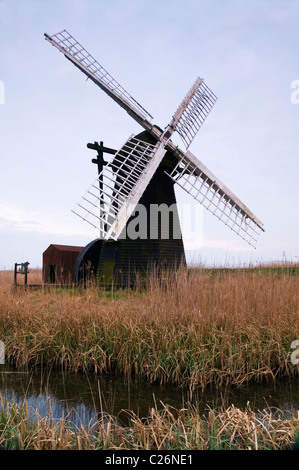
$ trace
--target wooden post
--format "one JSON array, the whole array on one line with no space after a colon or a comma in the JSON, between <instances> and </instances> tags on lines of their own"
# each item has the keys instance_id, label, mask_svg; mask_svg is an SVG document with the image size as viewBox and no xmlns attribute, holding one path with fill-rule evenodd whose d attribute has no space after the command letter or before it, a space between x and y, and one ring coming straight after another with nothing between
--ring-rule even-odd
<instances>
[{"instance_id":1,"label":"wooden post","mask_svg":"<svg viewBox=\"0 0 299 470\"><path fill-rule=\"evenodd\" d=\"M16 263L15 262L14 269L14 284L15 288L17 284L17 268L18 264Z\"/></svg>"}]
</instances>

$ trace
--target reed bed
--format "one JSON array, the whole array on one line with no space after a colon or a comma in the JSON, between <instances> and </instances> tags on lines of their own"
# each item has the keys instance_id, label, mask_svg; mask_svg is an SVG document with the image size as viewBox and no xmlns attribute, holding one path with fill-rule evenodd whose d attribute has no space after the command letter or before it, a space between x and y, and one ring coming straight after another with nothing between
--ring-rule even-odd
<instances>
[{"instance_id":1,"label":"reed bed","mask_svg":"<svg viewBox=\"0 0 299 470\"><path fill-rule=\"evenodd\" d=\"M162 409L152 408L148 417L141 419L129 410L130 426L123 427L116 417L103 414L101 418L87 428L79 425L74 426L66 416L55 420L50 409L47 417L41 417L36 410L30 408L25 400L21 404L5 403L0 396L0 445L3 449L16 450L166 450L280 450L292 448L298 437L299 416L293 415L287 419L280 413L270 411L254 412L249 408L241 410L232 406L225 410L208 410L207 416L200 416L196 408L190 406L181 410L177 410L162 404Z\"/></svg>"},{"instance_id":2,"label":"reed bed","mask_svg":"<svg viewBox=\"0 0 299 470\"><path fill-rule=\"evenodd\" d=\"M281 377L298 375L299 366L291 363L291 343L299 338L299 275L286 271L265 272L261 269L236 269L227 273L198 269L188 274L183 269L174 276L150 277L146 289L103 291L91 286L81 291L76 289L28 290L12 289L13 273L0 273L0 339L5 345L6 362L22 368L43 364L52 367L60 367L66 370L121 374L128 377L135 376L149 381L204 389L209 383L239 385L249 381L274 380Z\"/></svg>"}]
</instances>

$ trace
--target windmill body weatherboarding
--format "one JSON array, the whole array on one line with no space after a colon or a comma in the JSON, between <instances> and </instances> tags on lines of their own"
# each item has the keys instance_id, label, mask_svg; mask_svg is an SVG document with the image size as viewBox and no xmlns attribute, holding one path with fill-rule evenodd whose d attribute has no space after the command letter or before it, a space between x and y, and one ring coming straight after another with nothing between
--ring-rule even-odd
<instances>
[{"instance_id":1,"label":"windmill body weatherboarding","mask_svg":"<svg viewBox=\"0 0 299 470\"><path fill-rule=\"evenodd\" d=\"M45 39L58 49L80 70L132 116L143 127L143 132L128 139L119 151L114 152L113 160L102 167L97 179L85 193L73 211L99 231L99 236L96 243L98 255L95 268L96 273L104 279L118 278L126 282L139 271L146 271L150 264L158 266L176 266L185 261L184 248L180 231L173 184L177 184L252 246L256 247L259 234L264 230L262 222L200 161L188 149L190 145L216 102L217 98L202 79L198 77L164 130L151 122L153 118L65 29L64 30L52 36L45 34ZM141 237L128 236L128 226L142 207L146 209L146 236ZM160 207L162 204L172 209L167 222L168 227L165 234L165 221L161 221L161 217L154 221L149 215L151 207ZM175 131L179 134L186 148L185 152L173 143L171 137Z\"/></svg>"}]
</instances>

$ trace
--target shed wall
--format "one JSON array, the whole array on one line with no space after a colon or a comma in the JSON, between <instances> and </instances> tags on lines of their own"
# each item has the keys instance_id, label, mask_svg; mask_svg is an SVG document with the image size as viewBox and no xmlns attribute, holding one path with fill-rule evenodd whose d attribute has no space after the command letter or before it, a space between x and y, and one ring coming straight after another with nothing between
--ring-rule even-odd
<instances>
[{"instance_id":1,"label":"shed wall","mask_svg":"<svg viewBox=\"0 0 299 470\"><path fill-rule=\"evenodd\" d=\"M61 284L66 284L72 282L72 273L75 262L79 253L82 251L83 247L72 246L54 245L50 245L47 250L43 254L43 279L44 283Z\"/></svg>"}]
</instances>

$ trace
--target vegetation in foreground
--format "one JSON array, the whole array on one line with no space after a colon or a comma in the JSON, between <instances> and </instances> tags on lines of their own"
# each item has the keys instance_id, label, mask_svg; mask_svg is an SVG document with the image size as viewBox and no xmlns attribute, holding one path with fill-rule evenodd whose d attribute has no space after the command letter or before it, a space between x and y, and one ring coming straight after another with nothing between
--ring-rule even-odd
<instances>
[{"instance_id":1,"label":"vegetation in foreground","mask_svg":"<svg viewBox=\"0 0 299 470\"><path fill-rule=\"evenodd\" d=\"M246 382L298 375L299 366L291 363L291 343L299 338L299 275L289 270L265 272L261 269L242 269L230 270L226 273L197 269L188 274L184 271L178 272L175 277L164 277L163 282L153 276L148 281L147 289L104 292L91 286L81 291L74 289L32 290L12 289L13 273L1 273L0 296L0 339L5 345L6 362L19 367L30 367L41 364L76 371L85 371L99 373L116 373L128 376L136 376L149 381L204 388L210 383L221 385L234 383L238 385Z\"/></svg>"},{"instance_id":2,"label":"vegetation in foreground","mask_svg":"<svg viewBox=\"0 0 299 470\"><path fill-rule=\"evenodd\" d=\"M154 277L148 280L147 289L103 292L91 286L81 291L74 289L26 290L12 288L13 273L0 272L0 339L5 345L6 362L22 368L41 364L66 370L105 373L110 372L194 388L205 388L209 383L238 385L246 382L298 375L298 366L290 361L292 341L299 339L299 295L297 269L281 269L257 269L217 270L197 269L188 274L179 271L174 279L164 278L162 283ZM134 449L138 450L207 449L285 449L291 447L298 438L299 417L294 414L287 417L280 412L241 410L232 406L228 409L210 410L203 417L191 404L180 410L173 409L168 405L151 409L147 418L141 419L128 410L131 426L123 426L116 417L105 414L96 423L87 427L71 425L67 416L60 419L54 418L49 408L48 416L42 417L25 402L21 404L6 402L0 395L0 446L7 449ZM30 282L35 283L41 282L40 273L31 271Z\"/></svg>"},{"instance_id":3,"label":"vegetation in foreground","mask_svg":"<svg viewBox=\"0 0 299 470\"><path fill-rule=\"evenodd\" d=\"M1 396L0 433L0 446L5 449L14 450L87 450L172 450L176 449L193 450L280 450L292 448L298 437L299 416L293 416L287 419L269 412L254 413L250 408L243 411L232 406L226 410L215 411L210 410L206 417L201 417L195 408L190 407L180 410L175 410L164 404L162 411L152 408L147 418L141 419L132 413L128 412L131 422L131 426L125 427L121 426L116 417L103 414L101 419L86 429L82 426L74 426L68 420L67 416L58 420L53 418L50 413L46 418L42 418L36 411L30 409L26 401L22 404L10 403L5 403Z\"/></svg>"}]
</instances>

